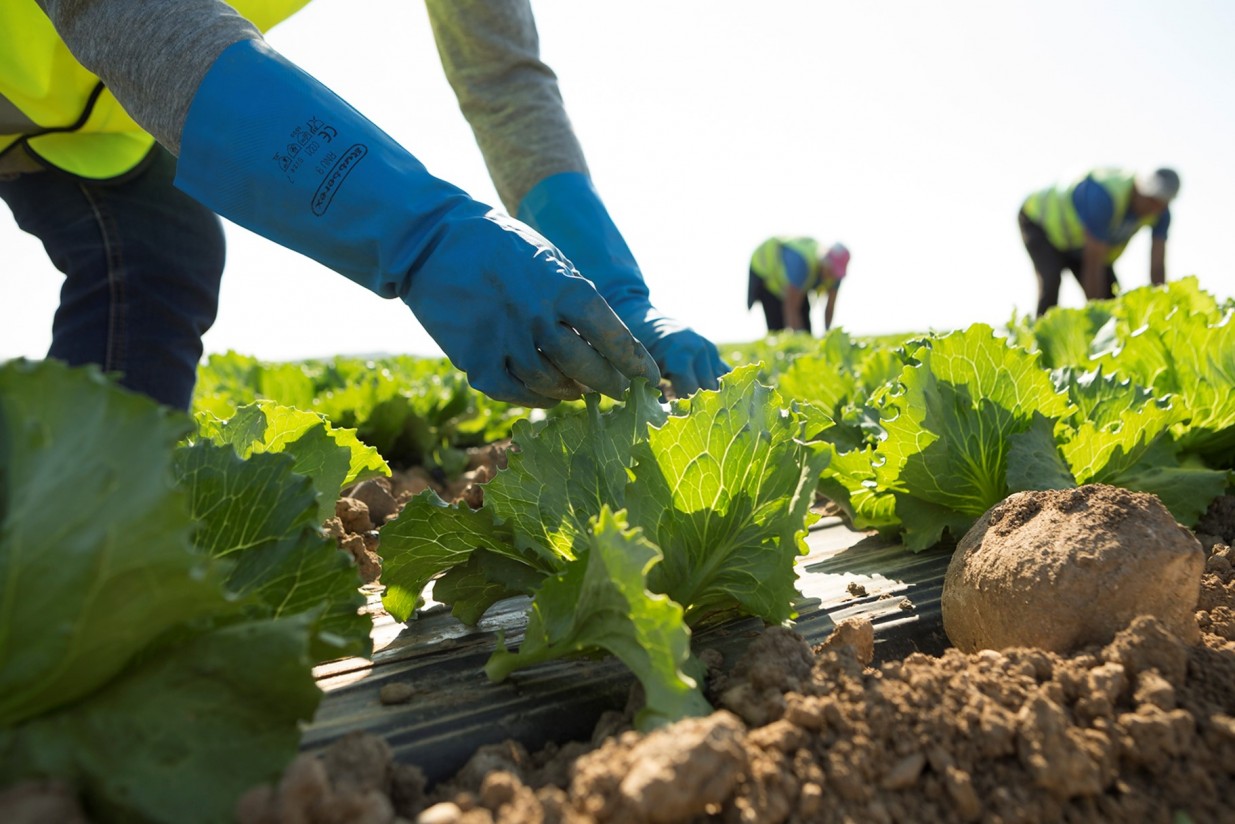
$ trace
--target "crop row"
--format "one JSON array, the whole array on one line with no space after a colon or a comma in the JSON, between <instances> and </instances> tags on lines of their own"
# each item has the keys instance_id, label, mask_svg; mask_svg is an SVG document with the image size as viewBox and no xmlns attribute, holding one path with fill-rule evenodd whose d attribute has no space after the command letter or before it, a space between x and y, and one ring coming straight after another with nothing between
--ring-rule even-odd
<instances>
[{"instance_id":1,"label":"crop row","mask_svg":"<svg viewBox=\"0 0 1235 824\"><path fill-rule=\"evenodd\" d=\"M342 489L397 466L421 465L448 476L461 470L467 447L511 438L509 465L486 484L482 506L450 503L425 490L380 529L385 607L400 620L411 619L426 587L468 624L508 595L531 595L525 639L516 651L500 647L486 666L492 678L560 656L607 652L626 663L645 687L644 727L707 711L690 645L691 628L725 615L755 615L772 624L792 620L795 574L816 493L837 502L856 527L895 534L912 550L960 536L982 512L1012 492L1101 482L1155 493L1181 522L1190 523L1230 484L1235 450L1235 335L1232 310L1186 280L1034 319L1015 318L1000 332L981 324L950 333L858 340L837 329L818 339L794 334L725 350L735 369L718 389L663 405L656 389L637 381L621 404L590 397L539 415L482 397L444 362L406 357L272 365L232 353L204 364L191 419L118 389L94 370L18 361L0 365L0 783L54 776L79 789L98 820L227 820L236 794L276 774L296 752L298 724L312 717L319 697L310 670L315 662L369 652L368 621L358 615L357 571L320 529Z\"/></svg>"}]
</instances>

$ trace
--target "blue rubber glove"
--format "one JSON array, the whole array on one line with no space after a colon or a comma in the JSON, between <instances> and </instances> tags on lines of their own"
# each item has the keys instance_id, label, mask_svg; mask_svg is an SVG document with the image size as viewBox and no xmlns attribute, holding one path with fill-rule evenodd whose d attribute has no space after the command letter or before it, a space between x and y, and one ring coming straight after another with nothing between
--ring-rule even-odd
<instances>
[{"instance_id":1,"label":"blue rubber glove","mask_svg":"<svg viewBox=\"0 0 1235 824\"><path fill-rule=\"evenodd\" d=\"M654 357L661 371L671 382L677 397L686 397L700 388L716 390L719 377L730 370L723 362L714 344L689 328L662 314L650 304L649 293L637 264L587 176L576 171L546 177L530 190L518 207L517 216L555 243L596 287L617 314Z\"/></svg>"},{"instance_id":2,"label":"blue rubber glove","mask_svg":"<svg viewBox=\"0 0 1235 824\"><path fill-rule=\"evenodd\" d=\"M530 228L479 203L459 189L429 174L420 162L332 92L259 41L241 41L225 49L207 73L192 102L183 131L176 186L222 216L325 264L385 298L402 298L447 356L477 390L499 400L542 407L580 396L587 387L618 398L634 376L660 380L655 362L594 289L558 250Z\"/></svg>"}]
</instances>

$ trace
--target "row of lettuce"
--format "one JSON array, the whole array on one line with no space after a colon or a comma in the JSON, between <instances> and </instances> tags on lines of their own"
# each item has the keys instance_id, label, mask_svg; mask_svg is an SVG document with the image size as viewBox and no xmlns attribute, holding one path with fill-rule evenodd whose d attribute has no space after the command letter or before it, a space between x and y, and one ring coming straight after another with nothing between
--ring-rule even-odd
<instances>
[{"instance_id":1,"label":"row of lettuce","mask_svg":"<svg viewBox=\"0 0 1235 824\"><path fill-rule=\"evenodd\" d=\"M95 370L17 361L0 366L0 791L24 779L57 778L75 789L98 821L229 821L240 793L277 775L296 753L301 725L311 720L321 697L311 673L315 663L372 652L357 570L320 528L342 488L390 470L376 450L320 415L264 400L242 405L226 420L205 413L191 419L117 388ZM645 726L707 711L690 648L690 627L718 612L741 612L781 623L792 616L795 559L803 549L811 504L827 447L798 440L801 423L747 367L737 370L720 391L699 394L670 413L643 381L606 412L593 396L574 413L515 423L510 467L487 485L484 509L448 505L429 491L414 499L381 531L386 605L400 619L410 618L429 580L462 620L473 622L496 600L515 594L533 595L526 630L517 651L500 648L486 669L494 679L538 662L582 652L615 653L648 688Z\"/></svg>"},{"instance_id":2,"label":"row of lettuce","mask_svg":"<svg viewBox=\"0 0 1235 824\"><path fill-rule=\"evenodd\" d=\"M1002 334L980 324L951 334L856 340L842 332L772 338L724 352L736 367L717 390L663 406L655 389L637 382L621 405L590 398L532 422L522 409L486 400L441 362L404 358L273 365L236 355L216 356L203 368L193 420L121 391L93 371L16 361L0 368L0 786L27 776L55 776L78 788L98 820L225 821L239 792L275 774L289 761L320 697L310 673L315 662L371 652L355 569L318 528L343 487L401 464L425 463L449 474L465 447L509 436L514 441L508 467L487 484L482 508L448 504L427 491L381 529L383 604L399 620L411 619L427 588L468 624L508 595L531 595L526 630L514 650L500 644L486 668L493 679L557 657L600 652L618 656L645 687L642 727L708 711L690 646L691 628L724 615L752 615L777 624L793 617L796 559L803 553L816 491L840 503L857 526L896 535L912 550L957 537L986 509L1013 491L1104 482L1157 493L1182 523L1191 523L1229 485L1235 452L1235 344L1231 311L1187 280L1035 319L1015 319Z\"/></svg>"},{"instance_id":3,"label":"row of lettuce","mask_svg":"<svg viewBox=\"0 0 1235 824\"><path fill-rule=\"evenodd\" d=\"M723 351L731 365L758 364L758 376L806 419L802 440L827 442L832 456L819 488L848 511L857 527L895 534L916 550L959 536L978 515L1013 491L1101 482L1157 493L1181 522L1190 525L1225 485L1235 457L1235 353L1229 301L1220 303L1189 277L1162 288L1144 288L1076 309L1056 308L1041 318L1016 317L999 332L981 323L955 333L856 339L837 329L820 338L785 334ZM396 466L421 465L451 478L467 466L466 448L509 437L530 410L493 401L476 392L443 360L407 358L272 364L233 354L212 357L202 370L194 408L224 419L259 398L322 414L336 426L356 428L358 437ZM579 413L582 402L551 409L549 418Z\"/></svg>"},{"instance_id":4,"label":"row of lettuce","mask_svg":"<svg viewBox=\"0 0 1235 824\"><path fill-rule=\"evenodd\" d=\"M1189 278L1158 288L1143 288L1078 309L1053 309L1040 319L1016 318L1001 334L982 324L949 334L909 339L897 346L859 344L838 333L823 341L824 351L791 360L774 380L784 396L805 400L797 406L809 422L803 437L832 444L832 459L821 480L820 489L847 509L856 527L894 534L915 551L961 536L983 512L1012 492L1104 483L1156 494L1180 522L1191 527L1231 482L1235 458L1235 326L1232 302L1219 303Z\"/></svg>"},{"instance_id":5,"label":"row of lettuce","mask_svg":"<svg viewBox=\"0 0 1235 824\"><path fill-rule=\"evenodd\" d=\"M847 511L855 526L894 535L911 551L958 539L985 511L1013 492L1105 483L1156 494L1181 523L1192 525L1232 483L1235 454L1235 329L1230 304L1220 305L1190 279L1074 310L1058 309L1039 319L1015 319L1002 334L981 323L950 334L858 342L837 329L816 342L804 336L764 341L729 356L752 360L725 377L718 392L702 392L664 411L646 386L633 389L625 405L603 414L593 401L583 414L515 425L509 468L487 484L482 508L446 505L429 494L415 499L382 532L384 606L401 621L412 616L426 584L461 620L473 624L493 602L517 593L532 596L527 634L516 653L500 647L487 666L494 678L547 659L600 649L620 657L641 680L648 698L640 722L652 725L706 708L688 646L689 628L722 614L755 615L775 624L792 616L795 573L815 492L821 491Z\"/></svg>"}]
</instances>

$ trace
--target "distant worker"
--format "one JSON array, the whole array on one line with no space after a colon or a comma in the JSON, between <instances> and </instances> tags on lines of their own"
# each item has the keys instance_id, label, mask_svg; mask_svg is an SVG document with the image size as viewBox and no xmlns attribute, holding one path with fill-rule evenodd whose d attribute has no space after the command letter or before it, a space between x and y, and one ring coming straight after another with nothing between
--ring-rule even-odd
<instances>
[{"instance_id":1,"label":"distant worker","mask_svg":"<svg viewBox=\"0 0 1235 824\"><path fill-rule=\"evenodd\" d=\"M1070 185L1047 188L1029 196L1018 215L1022 238L1036 272L1039 289L1037 312L1039 316L1058 303L1063 269L1069 269L1079 282L1088 300L1112 298L1117 280L1113 265L1135 233L1144 226L1151 226L1150 282L1156 286L1166 282L1165 256L1167 235L1171 217L1168 206L1180 190L1180 177L1173 169L1161 168L1147 174L1103 167L1092 171Z\"/></svg>"},{"instance_id":2,"label":"distant worker","mask_svg":"<svg viewBox=\"0 0 1235 824\"><path fill-rule=\"evenodd\" d=\"M822 252L816 239L806 237L775 237L767 240L755 250L750 263L748 294L748 310L757 302L762 303L769 333L786 329L811 332L810 312L813 293L827 293L824 314L824 331L831 329L839 285L846 274L851 254L843 244L835 243Z\"/></svg>"}]
</instances>

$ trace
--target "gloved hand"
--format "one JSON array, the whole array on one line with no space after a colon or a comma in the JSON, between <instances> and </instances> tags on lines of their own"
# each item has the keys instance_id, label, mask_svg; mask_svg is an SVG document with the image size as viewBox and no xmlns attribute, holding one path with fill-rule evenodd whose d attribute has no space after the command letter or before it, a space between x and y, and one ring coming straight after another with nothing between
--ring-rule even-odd
<instances>
[{"instance_id":1,"label":"gloved hand","mask_svg":"<svg viewBox=\"0 0 1235 824\"><path fill-rule=\"evenodd\" d=\"M183 130L176 186L226 218L317 260L385 298L402 298L456 367L464 371L473 387L497 399L533 406L553 406L559 399L576 398L588 387L618 398L634 376L660 380L655 362L598 293L551 244L528 227L495 212L457 188L429 174L420 162L337 96L259 41L240 41L224 51L207 72L193 100Z\"/></svg>"},{"instance_id":2,"label":"gloved hand","mask_svg":"<svg viewBox=\"0 0 1235 824\"><path fill-rule=\"evenodd\" d=\"M663 374L670 380L677 396L686 397L700 388L717 389L717 378L729 371L713 343L682 324L662 314L650 304L648 291L638 266L587 176L576 171L546 177L530 190L517 209L518 217L553 241L596 287L617 314L654 357Z\"/></svg>"}]
</instances>

